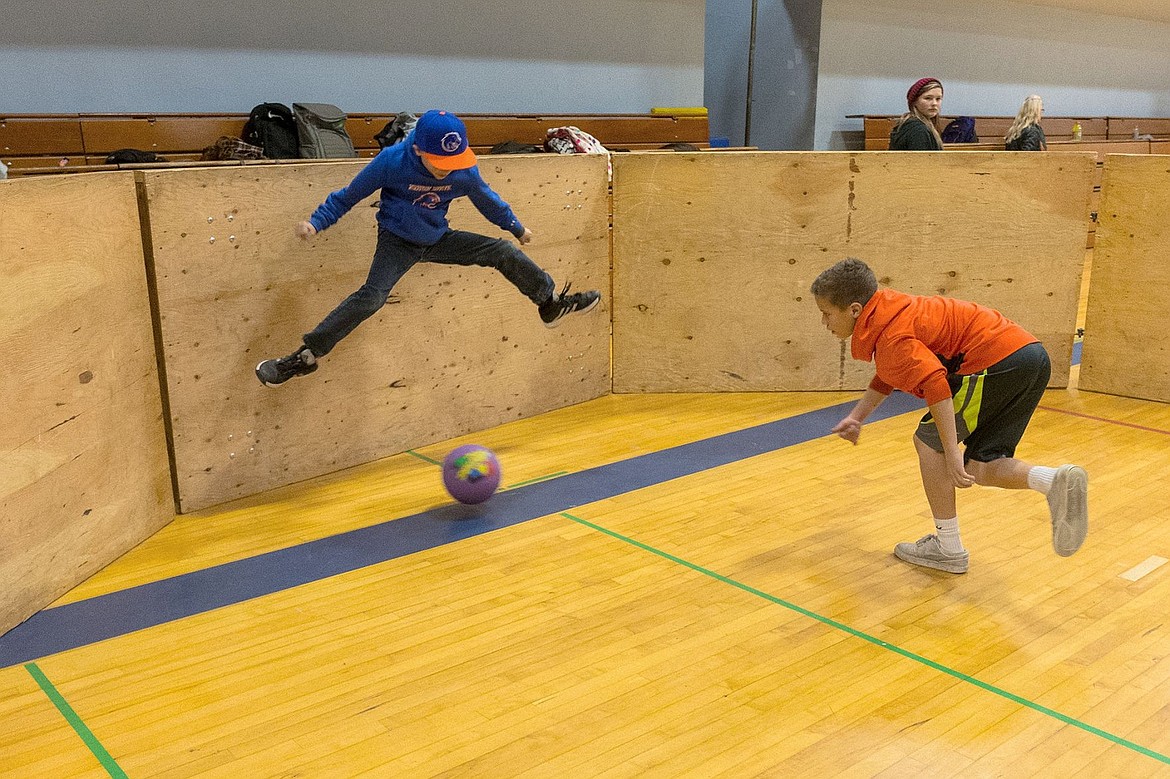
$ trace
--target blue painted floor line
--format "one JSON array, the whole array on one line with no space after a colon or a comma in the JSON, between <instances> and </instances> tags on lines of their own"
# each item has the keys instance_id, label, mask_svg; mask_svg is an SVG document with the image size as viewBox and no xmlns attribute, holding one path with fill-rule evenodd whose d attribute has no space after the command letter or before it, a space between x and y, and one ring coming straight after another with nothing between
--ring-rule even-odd
<instances>
[{"instance_id":1,"label":"blue painted floor line","mask_svg":"<svg viewBox=\"0 0 1170 779\"><path fill-rule=\"evenodd\" d=\"M845 403L605 465L500 493L478 507L451 505L267 553L41 611L0 638L0 669L323 579L544 516L552 515L619 495L829 435L831 427L849 411L856 401ZM896 392L869 418L872 422L924 408L921 400Z\"/></svg>"}]
</instances>

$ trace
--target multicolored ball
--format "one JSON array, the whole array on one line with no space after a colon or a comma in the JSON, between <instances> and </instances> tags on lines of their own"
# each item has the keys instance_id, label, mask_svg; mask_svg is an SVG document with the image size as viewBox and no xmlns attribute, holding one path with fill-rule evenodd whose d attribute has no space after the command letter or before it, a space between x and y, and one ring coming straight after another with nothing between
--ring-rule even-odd
<instances>
[{"instance_id":1,"label":"multicolored ball","mask_svg":"<svg viewBox=\"0 0 1170 779\"><path fill-rule=\"evenodd\" d=\"M445 457L442 468L444 486L452 497L463 504L477 504L485 501L492 496L499 486L501 478L501 469L497 456L490 450L480 445L468 444L456 448Z\"/></svg>"}]
</instances>

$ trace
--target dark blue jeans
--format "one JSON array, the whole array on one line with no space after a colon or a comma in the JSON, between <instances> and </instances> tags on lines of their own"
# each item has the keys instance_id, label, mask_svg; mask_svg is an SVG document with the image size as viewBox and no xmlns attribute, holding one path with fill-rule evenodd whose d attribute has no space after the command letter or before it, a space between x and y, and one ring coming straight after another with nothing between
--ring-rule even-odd
<instances>
[{"instance_id":1,"label":"dark blue jeans","mask_svg":"<svg viewBox=\"0 0 1170 779\"><path fill-rule=\"evenodd\" d=\"M417 262L495 268L534 303L538 305L548 300L555 290L552 278L529 258L512 242L464 231L450 230L432 246L422 246L411 243L384 229L379 228L377 245L366 283L337 306L314 330L304 335L304 343L316 356L325 356L340 341L385 304L388 294L403 275Z\"/></svg>"}]
</instances>

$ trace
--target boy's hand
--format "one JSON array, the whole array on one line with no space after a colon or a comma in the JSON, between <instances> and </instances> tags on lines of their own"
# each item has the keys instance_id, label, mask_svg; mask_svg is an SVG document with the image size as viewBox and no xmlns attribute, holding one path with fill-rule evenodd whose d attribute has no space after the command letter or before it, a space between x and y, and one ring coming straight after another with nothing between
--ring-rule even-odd
<instances>
[{"instance_id":1,"label":"boy's hand","mask_svg":"<svg viewBox=\"0 0 1170 779\"><path fill-rule=\"evenodd\" d=\"M302 221L295 226L294 230L297 237L303 240L307 240L316 234L317 231L310 221Z\"/></svg>"},{"instance_id":2,"label":"boy's hand","mask_svg":"<svg viewBox=\"0 0 1170 779\"><path fill-rule=\"evenodd\" d=\"M975 484L975 479L966 472L963 461L963 457L960 452L956 451L946 455L948 471L955 487L962 488L969 488Z\"/></svg>"},{"instance_id":3,"label":"boy's hand","mask_svg":"<svg viewBox=\"0 0 1170 779\"><path fill-rule=\"evenodd\" d=\"M850 416L847 416L839 422L832 428L832 432L855 445L858 443L862 423Z\"/></svg>"},{"instance_id":4,"label":"boy's hand","mask_svg":"<svg viewBox=\"0 0 1170 779\"><path fill-rule=\"evenodd\" d=\"M525 245L531 242L533 235L532 231L526 227L522 235L517 239L521 245Z\"/></svg>"}]
</instances>

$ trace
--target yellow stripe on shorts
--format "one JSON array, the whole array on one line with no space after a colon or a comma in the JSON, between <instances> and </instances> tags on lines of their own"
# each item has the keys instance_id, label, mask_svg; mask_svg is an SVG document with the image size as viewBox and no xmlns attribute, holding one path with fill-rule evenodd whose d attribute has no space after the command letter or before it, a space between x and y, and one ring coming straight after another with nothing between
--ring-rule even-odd
<instances>
[{"instance_id":1,"label":"yellow stripe on shorts","mask_svg":"<svg viewBox=\"0 0 1170 779\"><path fill-rule=\"evenodd\" d=\"M953 398L956 416L962 416L968 434L975 431L981 406L985 372L981 372L963 377L960 389Z\"/></svg>"}]
</instances>

